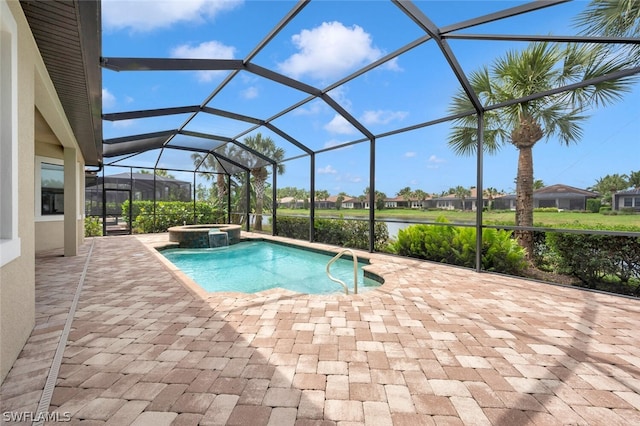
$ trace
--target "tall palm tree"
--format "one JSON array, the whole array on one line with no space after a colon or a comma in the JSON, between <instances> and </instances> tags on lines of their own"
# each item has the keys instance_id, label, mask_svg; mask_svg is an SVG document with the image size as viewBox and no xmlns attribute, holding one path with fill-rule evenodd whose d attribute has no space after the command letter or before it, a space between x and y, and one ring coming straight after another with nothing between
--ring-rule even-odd
<instances>
[{"instance_id":1,"label":"tall palm tree","mask_svg":"<svg viewBox=\"0 0 640 426\"><path fill-rule=\"evenodd\" d=\"M627 77L526 101L484 113L484 148L487 153L494 154L505 144L512 144L519 152L516 188L516 226L533 227L533 148L538 141L555 137L563 146L580 141L582 134L581 123L587 119L586 110L592 106L606 105L620 98L623 92L628 92L635 78ZM470 83L474 91L485 105L492 105L609 74L624 68L627 64L624 60L607 56L607 51L599 45L563 45L544 43L531 43L523 51L508 51L504 57L497 58L491 68L486 66L470 75ZM455 120L448 142L457 154L474 155L477 145L477 116L468 116ZM472 103L461 89L453 98L450 110L455 113L472 110ZM533 232L524 230L515 231L519 242L525 249L530 260L533 253Z\"/></svg>"},{"instance_id":2,"label":"tall palm tree","mask_svg":"<svg viewBox=\"0 0 640 426\"><path fill-rule=\"evenodd\" d=\"M225 173L219 161L213 155L196 153L192 153L191 158L195 166L199 165L202 169L215 172L217 195L217 200L216 200L220 207L224 206L224 198L228 193L227 186L224 177ZM202 176L209 181L211 178L211 173L203 173Z\"/></svg>"},{"instance_id":3,"label":"tall palm tree","mask_svg":"<svg viewBox=\"0 0 640 426\"><path fill-rule=\"evenodd\" d=\"M256 213L254 230L262 231L262 216L265 193L265 182L271 172L266 167L260 164L256 164L258 158L253 155L249 155L250 161L255 163L249 166L253 182L256 199L256 204L255 213ZM285 153L283 149L276 146L274 141L269 137L263 137L260 132L255 135L246 137L243 142L248 147L268 157L276 162L276 172L280 175L284 173L285 167L282 163Z\"/></svg>"}]
</instances>

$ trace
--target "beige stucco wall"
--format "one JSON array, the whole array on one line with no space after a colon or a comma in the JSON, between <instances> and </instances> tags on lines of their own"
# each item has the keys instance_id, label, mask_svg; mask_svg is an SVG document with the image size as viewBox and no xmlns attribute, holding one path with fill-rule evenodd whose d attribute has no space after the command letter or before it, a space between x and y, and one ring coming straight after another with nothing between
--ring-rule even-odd
<instances>
[{"instance_id":1,"label":"beige stucco wall","mask_svg":"<svg viewBox=\"0 0 640 426\"><path fill-rule=\"evenodd\" d=\"M7 3L17 25L18 62L17 66L18 94L17 116L18 156L18 235L21 241L20 256L0 268L0 383L6 377L30 334L35 322L35 254L43 243L42 239L36 240L35 205L35 193L36 107L61 145L77 149L77 144L36 45L21 7L18 1L11 0ZM70 227L74 242L80 244L83 240L82 236L74 235L82 228L81 211L76 218L76 226ZM83 174L78 170L78 193L84 190ZM76 161L80 168L85 167L80 156Z\"/></svg>"},{"instance_id":2,"label":"beige stucco wall","mask_svg":"<svg viewBox=\"0 0 640 426\"><path fill-rule=\"evenodd\" d=\"M22 347L26 341L35 323L35 277L34 254L34 171L33 167L34 159L34 64L36 55L31 34L18 2L9 2L9 6L17 24L18 32L18 110L18 196L18 234L21 241L21 255L0 269L0 378L4 379Z\"/></svg>"}]
</instances>

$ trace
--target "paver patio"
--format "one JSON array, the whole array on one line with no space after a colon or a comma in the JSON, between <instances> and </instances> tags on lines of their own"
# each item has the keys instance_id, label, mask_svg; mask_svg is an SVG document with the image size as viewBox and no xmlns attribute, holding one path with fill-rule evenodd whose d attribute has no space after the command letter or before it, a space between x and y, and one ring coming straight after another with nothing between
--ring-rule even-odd
<instances>
[{"instance_id":1,"label":"paver patio","mask_svg":"<svg viewBox=\"0 0 640 426\"><path fill-rule=\"evenodd\" d=\"M29 424L34 420L70 419L72 424L151 425L356 425L457 425L640 424L640 301L631 299L378 254L359 253L373 261L372 269L387 280L380 289L359 295L302 295L276 289L255 295L228 293L206 295L183 286L179 276L162 262L148 245L169 239L166 234L87 239L78 257L66 258L55 252L42 253L36 260L37 325L0 390L2 422ZM58 369L53 361L66 325L69 332ZM54 387L46 385L53 364ZM76 311L67 323L70 308Z\"/></svg>"}]
</instances>

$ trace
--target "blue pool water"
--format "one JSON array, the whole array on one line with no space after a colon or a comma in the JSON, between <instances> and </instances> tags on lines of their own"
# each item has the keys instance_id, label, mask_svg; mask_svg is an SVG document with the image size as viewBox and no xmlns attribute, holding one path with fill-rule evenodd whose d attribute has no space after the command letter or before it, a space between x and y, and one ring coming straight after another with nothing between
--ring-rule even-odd
<instances>
[{"instance_id":1,"label":"blue pool water","mask_svg":"<svg viewBox=\"0 0 640 426\"><path fill-rule=\"evenodd\" d=\"M326 265L333 256L312 251L264 241L251 241L238 243L224 248L208 249L169 249L160 251L164 256L208 292L233 291L247 293L253 293L279 287L302 293L313 294L323 294L345 291L341 285L330 280L326 274ZM353 261L348 253L331 265L331 274L345 282L349 288L349 294L353 293ZM364 278L362 267L365 263L359 262L358 273L358 294L376 287L380 284L369 278Z\"/></svg>"}]
</instances>

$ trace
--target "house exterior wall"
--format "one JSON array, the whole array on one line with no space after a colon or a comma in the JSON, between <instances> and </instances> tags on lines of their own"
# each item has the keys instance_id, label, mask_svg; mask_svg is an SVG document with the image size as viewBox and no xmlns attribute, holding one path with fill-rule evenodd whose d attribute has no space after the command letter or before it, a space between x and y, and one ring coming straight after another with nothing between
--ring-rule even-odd
<instances>
[{"instance_id":1,"label":"house exterior wall","mask_svg":"<svg viewBox=\"0 0 640 426\"><path fill-rule=\"evenodd\" d=\"M17 141L17 234L20 241L18 256L0 265L0 383L5 378L29 336L35 323L35 255L45 238L36 237L35 208L35 169L37 121L39 112L59 142L66 148L77 149L77 143L38 49L19 2L14 0L0 0L4 19L15 21L16 32L10 36L17 41L17 81L11 91L17 91L16 113ZM65 254L75 253L83 238L78 232L82 229L83 220L74 207L69 210L75 214L63 229L65 249ZM83 186L83 160L81 156L68 164L65 160L65 170L69 167L77 177L71 186L76 189L78 185ZM78 203L80 190L71 192ZM59 233L52 238L59 239Z\"/></svg>"},{"instance_id":2,"label":"house exterior wall","mask_svg":"<svg viewBox=\"0 0 640 426\"><path fill-rule=\"evenodd\" d=\"M33 123L34 107L34 75L33 64L37 53L30 31L18 2L4 3L2 13L9 12L16 23L17 33L17 48L20 53L17 58L17 89L18 95L17 108L18 168L18 235L20 239L20 252L18 257L0 268L0 352L0 381L4 379L28 337L35 323L35 277L34 248L34 199L33 195L34 179L34 127Z\"/></svg>"}]
</instances>

